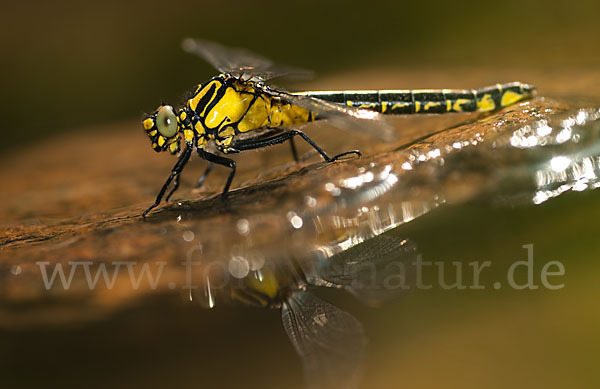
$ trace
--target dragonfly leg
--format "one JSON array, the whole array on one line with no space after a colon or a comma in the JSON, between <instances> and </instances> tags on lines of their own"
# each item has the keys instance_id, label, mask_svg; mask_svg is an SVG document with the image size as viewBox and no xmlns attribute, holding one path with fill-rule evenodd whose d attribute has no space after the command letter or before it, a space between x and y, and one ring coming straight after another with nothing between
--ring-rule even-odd
<instances>
[{"instance_id":1,"label":"dragonfly leg","mask_svg":"<svg viewBox=\"0 0 600 389\"><path fill-rule=\"evenodd\" d=\"M166 197L165 196L165 201L168 202L170 198L173 194L179 187L179 182L180 174L178 174L174 177L173 182L173 187Z\"/></svg>"},{"instance_id":2,"label":"dragonfly leg","mask_svg":"<svg viewBox=\"0 0 600 389\"><path fill-rule=\"evenodd\" d=\"M357 150L353 150L330 157L326 154L324 150L308 137L304 132L297 130L291 130L269 138L257 140L240 141L232 147L239 151L255 149L269 146L282 143L296 136L300 136L318 152L326 162L331 162L335 161L341 157L352 154L356 155L360 157L361 153Z\"/></svg>"},{"instance_id":3,"label":"dragonfly leg","mask_svg":"<svg viewBox=\"0 0 600 389\"><path fill-rule=\"evenodd\" d=\"M236 171L236 164L234 160L213 154L206 151L202 149L198 149L197 151L200 157L212 163L218 164L224 166L229 167L231 170L224 188L222 194L223 198L226 197Z\"/></svg>"},{"instance_id":4,"label":"dragonfly leg","mask_svg":"<svg viewBox=\"0 0 600 389\"><path fill-rule=\"evenodd\" d=\"M194 188L198 188L202 186L208 175L212 169L214 165L215 164L211 162L207 167L204 172L199 179ZM178 174L174 177L173 182L174 186L173 187L169 193L165 198L165 202L166 200L168 202L173 193L178 190L179 186L179 182L180 174Z\"/></svg>"},{"instance_id":5,"label":"dragonfly leg","mask_svg":"<svg viewBox=\"0 0 600 389\"><path fill-rule=\"evenodd\" d=\"M170 184L181 172L187 163L190 157L192 149L190 147L186 147L186 148L179 158L179 159L172 169L170 174L160 191L156 198L155 202L147 209L142 213L142 217L146 218L146 216L151 210L159 205L167 189Z\"/></svg>"},{"instance_id":6,"label":"dragonfly leg","mask_svg":"<svg viewBox=\"0 0 600 389\"><path fill-rule=\"evenodd\" d=\"M214 166L214 164L215 163L211 162L209 164L202 175L198 180L194 188L199 188L202 186L208 175L211 171Z\"/></svg>"},{"instance_id":7,"label":"dragonfly leg","mask_svg":"<svg viewBox=\"0 0 600 389\"><path fill-rule=\"evenodd\" d=\"M296 147L294 142L294 138L292 137L288 140L290 140L290 144L292 153L294 160L296 163L299 162L299 159Z\"/></svg>"}]
</instances>

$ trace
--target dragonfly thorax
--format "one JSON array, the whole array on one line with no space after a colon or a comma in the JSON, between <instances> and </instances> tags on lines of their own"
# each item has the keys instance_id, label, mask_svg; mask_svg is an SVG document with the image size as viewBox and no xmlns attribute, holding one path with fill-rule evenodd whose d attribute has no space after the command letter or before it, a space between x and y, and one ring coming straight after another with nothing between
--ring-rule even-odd
<instances>
[{"instance_id":1,"label":"dragonfly thorax","mask_svg":"<svg viewBox=\"0 0 600 389\"><path fill-rule=\"evenodd\" d=\"M230 146L236 135L260 129L297 125L311 120L311 113L306 109L287 103L272 95L260 85L250 81L246 81L230 75L222 74L199 86L187 101L186 111L190 118L190 124L184 129L184 139L188 142L194 134L197 143L196 147L204 148L207 142L213 140L219 149L224 152L231 152ZM193 134L185 131L192 130Z\"/></svg>"}]
</instances>

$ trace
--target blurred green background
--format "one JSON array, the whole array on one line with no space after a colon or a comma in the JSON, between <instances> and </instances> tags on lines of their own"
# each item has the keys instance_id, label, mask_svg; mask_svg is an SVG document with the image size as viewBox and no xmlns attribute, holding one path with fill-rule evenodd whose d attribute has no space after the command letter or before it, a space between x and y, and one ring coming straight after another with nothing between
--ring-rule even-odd
<instances>
[{"instance_id":1,"label":"blurred green background","mask_svg":"<svg viewBox=\"0 0 600 389\"><path fill-rule=\"evenodd\" d=\"M321 76L368 67L397 67L399 72L417 68L447 68L450 73L453 67L522 67L553 70L568 68L597 68L600 63L597 46L600 35L600 1L590 0L565 2L558 0L537 1L513 0L491 2L468 0L457 2L413 1L370 2L349 0L345 1L260 2L254 1L109 1L99 2L60 1L46 2L5 2L1 11L0 37L2 52L0 56L2 128L0 151L17 149L41 137L48 137L60 131L79 129L86 125L140 117L143 112L153 110L162 99L177 104L192 86L214 76L214 71L202 61L182 52L178 44L184 36L199 37L248 48L280 62L316 70Z\"/></svg>"}]
</instances>

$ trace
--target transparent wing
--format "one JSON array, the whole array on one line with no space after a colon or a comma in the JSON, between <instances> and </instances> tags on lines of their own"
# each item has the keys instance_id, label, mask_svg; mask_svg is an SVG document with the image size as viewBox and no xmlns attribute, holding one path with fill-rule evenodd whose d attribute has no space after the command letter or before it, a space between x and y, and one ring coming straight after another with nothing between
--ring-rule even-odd
<instances>
[{"instance_id":1,"label":"transparent wing","mask_svg":"<svg viewBox=\"0 0 600 389\"><path fill-rule=\"evenodd\" d=\"M318 298L309 292L303 291L293 294L282 308L282 321L286 332L302 360L307 386L311 388L352 388L357 387L360 379L367 343L363 328L360 322L350 314Z\"/></svg>"},{"instance_id":2,"label":"transparent wing","mask_svg":"<svg viewBox=\"0 0 600 389\"><path fill-rule=\"evenodd\" d=\"M360 300L368 304L372 305L394 297L403 290L403 286L410 285L408 278L412 277L414 268L411 263L415 261L419 253L415 244L411 241L391 235L380 235L333 256L318 261L308 277L310 283L317 286L341 287L349 291Z\"/></svg>"},{"instance_id":3,"label":"transparent wing","mask_svg":"<svg viewBox=\"0 0 600 389\"><path fill-rule=\"evenodd\" d=\"M395 128L383 117L385 116L375 111L329 102L317 98L300 95L265 87L266 91L291 103L310 110L327 119L335 126L339 128L347 128L362 132L366 132L382 140L389 141L395 139Z\"/></svg>"},{"instance_id":4,"label":"transparent wing","mask_svg":"<svg viewBox=\"0 0 600 389\"><path fill-rule=\"evenodd\" d=\"M197 39L187 38L182 41L182 47L186 52L197 55L205 60L221 72L230 74L236 77L241 77L248 78L255 81L265 81L284 76L292 76L296 78L310 78L314 74L310 71L274 64L271 60L267 59L242 48L234 48L226 47L217 43Z\"/></svg>"},{"instance_id":5,"label":"transparent wing","mask_svg":"<svg viewBox=\"0 0 600 389\"><path fill-rule=\"evenodd\" d=\"M312 77L312 72L304 70L275 64L270 60L253 53L245 49L226 47L217 43L198 39L187 38L182 41L182 47L185 51L196 55L204 59L221 72L248 79L261 82L284 76L293 76L297 78L308 78ZM353 129L362 132L366 132L385 141L390 141L394 139L394 128L385 120L382 115L374 111L332 103L311 97L295 95L291 93L265 87L265 90L292 103L310 110L326 118L336 127Z\"/></svg>"}]
</instances>

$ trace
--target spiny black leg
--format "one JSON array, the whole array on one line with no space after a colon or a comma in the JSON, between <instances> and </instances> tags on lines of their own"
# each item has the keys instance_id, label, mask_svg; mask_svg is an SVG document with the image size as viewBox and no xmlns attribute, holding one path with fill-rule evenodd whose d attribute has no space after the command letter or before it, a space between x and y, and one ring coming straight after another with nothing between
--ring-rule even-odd
<instances>
[{"instance_id":1,"label":"spiny black leg","mask_svg":"<svg viewBox=\"0 0 600 389\"><path fill-rule=\"evenodd\" d=\"M255 149L269 146L282 143L292 138L297 135L301 137L315 149L323 158L326 162L332 162L346 155L354 154L360 157L361 153L357 150L348 151L337 155L333 157L329 157L322 149L304 133L298 130L290 130L290 131L265 139L255 140L241 141L234 144L232 147L240 151Z\"/></svg>"},{"instance_id":2,"label":"spiny black leg","mask_svg":"<svg viewBox=\"0 0 600 389\"><path fill-rule=\"evenodd\" d=\"M209 164L202 175L199 179L194 188L199 188L202 186L208 175L214 166L214 164L215 163L211 162Z\"/></svg>"},{"instance_id":3,"label":"spiny black leg","mask_svg":"<svg viewBox=\"0 0 600 389\"><path fill-rule=\"evenodd\" d=\"M296 135L300 136L308 143L328 162L333 162L346 155L354 154L361 158L362 154L357 150L353 150L342 153L334 156L335 157L330 157L313 141L303 132L298 130L293 130L288 133L292 133L292 137Z\"/></svg>"},{"instance_id":4,"label":"spiny black leg","mask_svg":"<svg viewBox=\"0 0 600 389\"><path fill-rule=\"evenodd\" d=\"M179 179L180 175L178 173L173 180L174 185L172 189L166 197L165 196L165 201L168 202L173 193L179 188Z\"/></svg>"},{"instance_id":5,"label":"spiny black leg","mask_svg":"<svg viewBox=\"0 0 600 389\"><path fill-rule=\"evenodd\" d=\"M179 158L179 159L173 168L169 176L158 194L154 204L152 205L142 213L142 217L146 217L149 211L159 205L161 201L163 196L172 180L179 175L185 166L189 159L191 154L192 149L187 146Z\"/></svg>"},{"instance_id":6,"label":"spiny black leg","mask_svg":"<svg viewBox=\"0 0 600 389\"><path fill-rule=\"evenodd\" d=\"M290 139L290 144L293 157L295 162L298 162L299 160L299 159L296 147L294 142L294 138L292 136Z\"/></svg>"},{"instance_id":7,"label":"spiny black leg","mask_svg":"<svg viewBox=\"0 0 600 389\"><path fill-rule=\"evenodd\" d=\"M198 188L202 186L203 183L212 169L214 165L215 164L211 162L207 167L202 175L199 179L194 188ZM174 185L172 189L169 193L165 198L165 202L166 200L168 202L173 193L178 190L179 186L179 182L180 174L179 174L177 175L176 175L173 181Z\"/></svg>"},{"instance_id":8,"label":"spiny black leg","mask_svg":"<svg viewBox=\"0 0 600 389\"><path fill-rule=\"evenodd\" d=\"M208 152L204 150L198 150L198 154L204 159L210 162L222 165L230 168L231 170L224 188L222 194L223 198L226 197L236 171L236 164L234 160L216 155Z\"/></svg>"}]
</instances>

